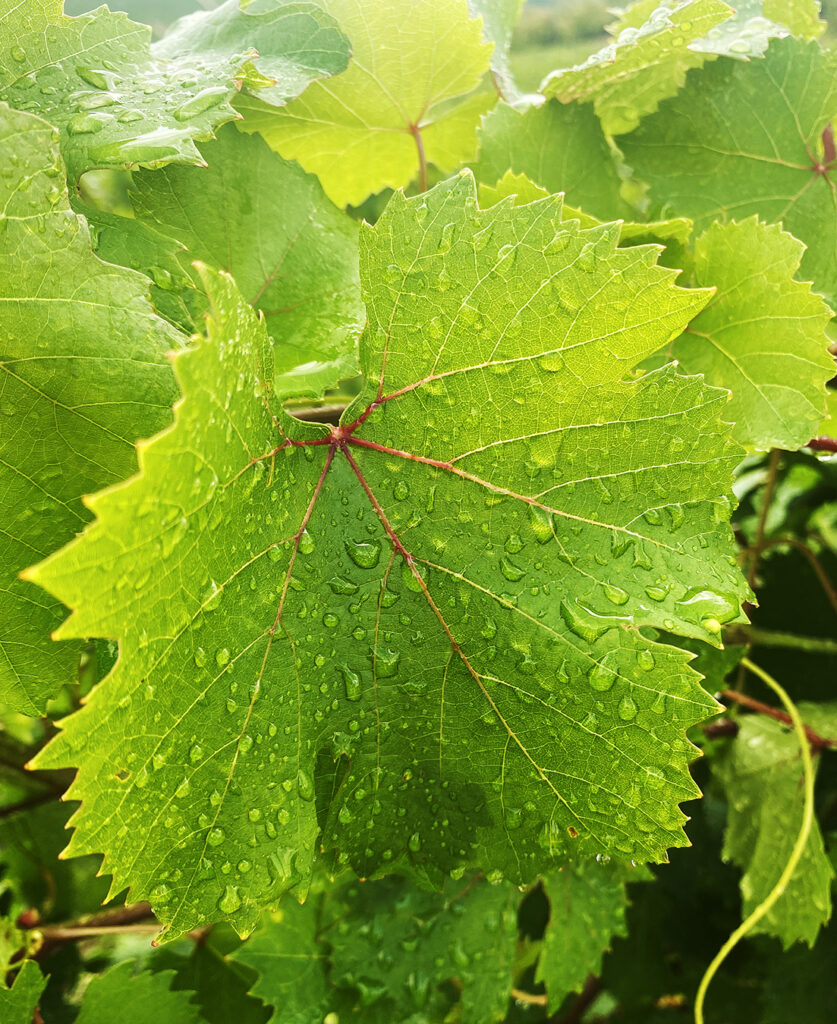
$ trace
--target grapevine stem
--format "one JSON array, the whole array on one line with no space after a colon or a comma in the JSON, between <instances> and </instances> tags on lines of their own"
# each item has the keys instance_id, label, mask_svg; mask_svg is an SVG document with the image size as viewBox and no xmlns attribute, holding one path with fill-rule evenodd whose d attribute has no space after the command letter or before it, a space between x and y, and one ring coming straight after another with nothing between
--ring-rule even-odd
<instances>
[{"instance_id":1,"label":"grapevine stem","mask_svg":"<svg viewBox=\"0 0 837 1024\"><path fill-rule=\"evenodd\" d=\"M822 436L811 439L805 447L818 451L822 451L832 453L837 453L837 438Z\"/></svg>"},{"instance_id":2,"label":"grapevine stem","mask_svg":"<svg viewBox=\"0 0 837 1024\"><path fill-rule=\"evenodd\" d=\"M725 641L731 643L743 643L758 647L776 648L798 650L814 654L837 655L837 640L805 636L781 631L763 629L753 626L740 626L729 630L725 637Z\"/></svg>"},{"instance_id":3,"label":"grapevine stem","mask_svg":"<svg viewBox=\"0 0 837 1024\"><path fill-rule=\"evenodd\" d=\"M735 690L729 689L722 691L721 697L733 701L754 711L786 724L793 724L790 716L784 712ZM809 742L814 749L837 746L837 740L822 737L806 725L805 730Z\"/></svg>"},{"instance_id":4,"label":"grapevine stem","mask_svg":"<svg viewBox=\"0 0 837 1024\"><path fill-rule=\"evenodd\" d=\"M704 1002L709 985L722 964L732 950L772 908L784 893L802 857L812 828L814 813L814 774L811 753L804 726L798 710L784 689L767 673L745 657L741 664L774 691L784 706L793 725L800 748L803 767L804 797L802 821L798 835L788 860L778 880L768 895L728 938L708 967L698 987L694 1009L695 1024L704 1024Z\"/></svg>"},{"instance_id":5,"label":"grapevine stem","mask_svg":"<svg viewBox=\"0 0 837 1024\"><path fill-rule=\"evenodd\" d=\"M426 156L420 130L417 125L410 125L409 130L414 139L418 155L419 163L419 183L421 192L427 191L428 184Z\"/></svg>"},{"instance_id":6,"label":"grapevine stem","mask_svg":"<svg viewBox=\"0 0 837 1024\"><path fill-rule=\"evenodd\" d=\"M766 522L773 496L777 479L781 456L781 450L775 447L771 452L762 506L758 519L757 530L749 566L747 581L751 589L754 589L755 581L759 564L761 551L763 547L766 527Z\"/></svg>"}]
</instances>

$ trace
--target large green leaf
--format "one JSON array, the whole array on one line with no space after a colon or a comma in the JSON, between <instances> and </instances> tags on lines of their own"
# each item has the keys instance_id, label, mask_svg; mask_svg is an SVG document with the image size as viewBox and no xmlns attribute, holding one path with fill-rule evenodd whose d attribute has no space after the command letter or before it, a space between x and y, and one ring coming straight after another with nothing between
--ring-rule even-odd
<instances>
[{"instance_id":1,"label":"large green leaf","mask_svg":"<svg viewBox=\"0 0 837 1024\"><path fill-rule=\"evenodd\" d=\"M716 771L727 791L729 806L723 856L737 864L744 873L741 880L742 916L748 916L775 886L789 858L801 824L803 808L801 781L802 767L797 740L792 731L772 719L760 716L749 716L741 720L739 733ZM831 917L830 887L835 873L825 852L820 827L815 821L801 860L786 889L772 909L753 927L752 932L776 935L786 948L799 940L813 945L821 926ZM800 704L800 713L815 729L822 723L822 736L837 734L837 708Z\"/></svg>"},{"instance_id":2,"label":"large green leaf","mask_svg":"<svg viewBox=\"0 0 837 1024\"><path fill-rule=\"evenodd\" d=\"M131 961L123 961L105 973L95 976L85 990L80 1011L76 1019L78 1024L146 1024L201 1024L202 1019L199 1009L191 1000L192 993L170 990L173 972L134 973L135 967Z\"/></svg>"},{"instance_id":3,"label":"large green leaf","mask_svg":"<svg viewBox=\"0 0 837 1024\"><path fill-rule=\"evenodd\" d=\"M601 864L593 861L574 865L548 875L542 881L550 903L550 918L545 930L543 947L538 963L536 978L544 983L547 991L549 1009L554 1013L568 994L581 991L588 976L600 973L603 958L615 937L627 935L625 916L628 903L626 881L645 879L647 875L617 863Z\"/></svg>"},{"instance_id":4,"label":"large green leaf","mask_svg":"<svg viewBox=\"0 0 837 1024\"><path fill-rule=\"evenodd\" d=\"M521 113L501 102L483 120L479 134L480 146L474 172L479 181L493 186L508 170L525 175L551 193L565 192L567 202L603 220L629 218L636 213L620 195L620 180L615 159L591 105L579 104L562 105L556 101L549 101L539 107L531 107Z\"/></svg>"},{"instance_id":5,"label":"large green leaf","mask_svg":"<svg viewBox=\"0 0 837 1024\"><path fill-rule=\"evenodd\" d=\"M236 116L229 103L241 85L263 92L267 103L284 102L298 95L312 80L343 71L348 60L349 45L332 18L314 4L287 0L255 0L240 10L238 0L228 0L217 11L197 13L176 24L167 38L150 46L150 29L104 7L73 19L62 13L62 0L0 0L0 100L39 115L60 128L62 152L72 180L91 167L202 162L194 140L210 138L214 128Z\"/></svg>"},{"instance_id":6,"label":"large green leaf","mask_svg":"<svg viewBox=\"0 0 837 1024\"><path fill-rule=\"evenodd\" d=\"M91 500L99 523L32 575L76 610L59 635L117 635L122 655L115 669L38 758L39 766L78 765L70 796L82 800L68 852L105 851L104 870L153 904L174 935L220 916L246 931L287 887L304 892L317 839L364 876L405 863L432 878L472 863L520 882L571 854L615 853L652 861L685 840L678 802L697 793L686 766L694 751L683 730L716 707L688 666L689 654L643 639L638 627L655 626L717 642L722 622L738 620L746 589L733 563L727 490L738 452L719 420L727 395L668 369L623 381L630 367L684 328L709 295L674 287L675 272L656 267L654 248L616 249L618 224L581 230L578 221L561 222L560 198L478 211L467 174L412 200L395 196L377 226L361 231L361 276L370 322L360 346L365 385L338 429L302 423L267 405L257 383L266 330L227 278L206 273L213 304L209 339L175 360L183 393L174 428L141 450L142 475Z\"/></svg>"},{"instance_id":7,"label":"large green leaf","mask_svg":"<svg viewBox=\"0 0 837 1024\"><path fill-rule=\"evenodd\" d=\"M275 150L320 176L325 191L337 205L359 204L371 193L408 184L419 172L422 159L450 171L473 157L478 119L496 100L495 93L478 93L459 101L476 87L489 66L492 44L483 42L481 21L469 17L467 0L358 0L323 0L323 7L334 17L352 41L352 58L348 70L330 83L313 83L299 99L278 111L253 98L243 97L236 105L246 116L243 130L260 131Z\"/></svg>"},{"instance_id":8,"label":"large green leaf","mask_svg":"<svg viewBox=\"0 0 837 1024\"><path fill-rule=\"evenodd\" d=\"M732 9L720 0L673 0L656 5L642 25L623 27L615 40L576 67L553 72L541 85L542 93L566 103L579 99L592 101L606 133L614 135L632 131L641 118L655 110L662 100L675 94L682 85L688 70L702 65L705 58L688 46L731 17Z\"/></svg>"},{"instance_id":9,"label":"large green leaf","mask_svg":"<svg viewBox=\"0 0 837 1024\"><path fill-rule=\"evenodd\" d=\"M744 63L723 58L689 74L685 89L643 122L637 130L619 143L636 174L649 183L654 209L692 216L698 228L705 228L714 220L742 219L754 214L767 221L777 221L808 246L802 260L800 278L812 281L833 307L837 301L837 208L832 165L825 167L821 135L837 109L837 58L822 51L817 43L788 38L773 41L763 59Z\"/></svg>"},{"instance_id":10,"label":"large green leaf","mask_svg":"<svg viewBox=\"0 0 837 1024\"><path fill-rule=\"evenodd\" d=\"M825 303L805 285L794 280L805 246L775 225L764 225L754 217L740 223L714 224L697 240L693 271L698 285L718 288L715 296L672 347L670 353L680 361L686 373L701 372L711 384L729 388L733 395L726 417L734 423L734 436L742 443L765 449L773 447L798 448L814 436L825 412L826 383L834 373L834 362L828 352L825 328L831 315Z\"/></svg>"},{"instance_id":11,"label":"large green leaf","mask_svg":"<svg viewBox=\"0 0 837 1024\"><path fill-rule=\"evenodd\" d=\"M231 273L243 295L265 316L268 332L276 339L275 358L276 388L285 394L315 391L357 374L356 340L365 319L357 268L357 223L327 200L316 178L278 156L257 136L243 136L231 126L223 130L216 141L199 146L207 168L171 166L159 171L138 172L133 175L132 199L137 221L110 218L99 234L100 254L145 270L157 283L158 308L177 317L185 313L193 328L199 330L208 304L194 260Z\"/></svg>"},{"instance_id":12,"label":"large green leaf","mask_svg":"<svg viewBox=\"0 0 837 1024\"><path fill-rule=\"evenodd\" d=\"M176 390L166 352L180 343L178 334L154 314L147 297L148 281L141 275L103 263L92 254L86 223L70 210L55 130L37 117L0 106L0 382L0 488L5 502L0 544L0 701L27 714L39 714L63 683L75 680L80 645L74 642L54 645L48 636L65 615L60 605L35 587L18 579L18 573L71 539L90 518L81 497L126 477L135 469L134 440L157 432L169 421Z\"/></svg>"}]
</instances>

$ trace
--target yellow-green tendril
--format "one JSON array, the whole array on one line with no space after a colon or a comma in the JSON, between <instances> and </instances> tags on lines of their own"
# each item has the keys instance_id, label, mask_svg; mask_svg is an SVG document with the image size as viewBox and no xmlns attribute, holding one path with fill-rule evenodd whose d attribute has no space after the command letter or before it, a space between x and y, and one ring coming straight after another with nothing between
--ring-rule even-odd
<instances>
[{"instance_id":1,"label":"yellow-green tendril","mask_svg":"<svg viewBox=\"0 0 837 1024\"><path fill-rule=\"evenodd\" d=\"M730 936L709 965L699 985L695 1001L694 1014L695 1024L704 1024L703 1008L708 987L723 962L736 945L775 904L785 891L806 847L813 821L814 797L814 773L810 749L801 716L786 692L771 676L745 657L740 663L760 679L776 693L791 719L801 752L804 776L804 803L801 827L790 856L781 875L770 893L752 912Z\"/></svg>"}]
</instances>

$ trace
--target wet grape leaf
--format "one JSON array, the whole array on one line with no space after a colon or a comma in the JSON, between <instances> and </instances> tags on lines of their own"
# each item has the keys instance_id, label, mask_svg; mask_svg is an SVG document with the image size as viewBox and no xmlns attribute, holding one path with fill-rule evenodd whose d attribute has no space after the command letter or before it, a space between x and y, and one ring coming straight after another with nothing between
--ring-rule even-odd
<instances>
[{"instance_id":1,"label":"wet grape leaf","mask_svg":"<svg viewBox=\"0 0 837 1024\"><path fill-rule=\"evenodd\" d=\"M717 288L716 295L671 348L670 354L680 361L685 372L703 372L708 383L729 388L733 396L726 415L734 424L733 435L743 444L763 449L801 447L815 434L825 412L826 383L834 374L834 361L827 351L828 339L824 330L832 314L823 300L795 278L805 246L775 225L765 225L754 217L742 222L715 223L696 241L694 275L697 285Z\"/></svg>"},{"instance_id":2,"label":"wet grape leaf","mask_svg":"<svg viewBox=\"0 0 837 1024\"><path fill-rule=\"evenodd\" d=\"M683 214L693 218L699 231L714 221L741 220L754 214L764 221L777 222L806 245L798 278L811 281L833 307L837 301L837 199L833 182L834 166L827 161L821 135L837 110L837 56L822 51L817 43L790 38L774 40L763 58L745 63L722 58L690 73L681 94L667 101L619 144L636 175L648 183L654 213Z\"/></svg>"},{"instance_id":3,"label":"wet grape leaf","mask_svg":"<svg viewBox=\"0 0 837 1024\"><path fill-rule=\"evenodd\" d=\"M802 766L798 741L790 728L763 716L747 716L740 719L740 731L715 771L727 791L729 808L723 855L741 868L742 917L747 917L775 886L787 862L799 831L803 813ZM820 928L831 915L831 882L835 874L823 846L823 836L815 819L803 856L783 895L751 931L778 937L785 948L801 940L813 947ZM834 706L803 704L798 705L803 720L822 736L837 736L837 711Z\"/></svg>"},{"instance_id":4,"label":"wet grape leaf","mask_svg":"<svg viewBox=\"0 0 837 1024\"><path fill-rule=\"evenodd\" d=\"M478 120L497 100L494 91L470 95L488 69L492 45L483 41L481 21L470 17L467 0L402 0L396 5L387 0L322 0L322 6L335 18L352 43L352 58L347 70L331 83L313 83L299 99L277 110L252 97L242 97L235 106L245 114L244 131L259 131L283 157L297 160L307 170L318 174L327 195L339 206L357 204L386 187L403 187L419 175L421 158L449 172L474 156Z\"/></svg>"},{"instance_id":5,"label":"wet grape leaf","mask_svg":"<svg viewBox=\"0 0 837 1024\"><path fill-rule=\"evenodd\" d=\"M173 936L220 917L246 932L284 890L305 893L316 846L365 877L402 865L434 882L471 864L521 883L571 855L613 854L654 861L685 841L678 803L695 795L685 729L715 710L682 651L643 639L638 627L654 626L717 643L722 622L739 621L746 588L736 568L728 519L730 474L740 452L720 421L727 394L668 368L629 380L626 372L691 321L710 295L675 287L676 272L655 266L655 247L617 248L618 224L585 229L561 218L561 199L477 209L473 179L467 173L411 200L397 193L376 226L361 228L361 279L370 322L361 341L362 391L336 429L294 420L259 390L258 364L269 342L263 325L226 276L204 272L212 303L208 339L175 359L182 392L174 428L141 449L141 475L90 500L98 521L82 538L30 574L75 610L59 634L118 636L122 655L114 670L37 758L38 766L79 766L69 797L82 800L68 853L105 852L104 870L153 905Z\"/></svg>"},{"instance_id":6,"label":"wet grape leaf","mask_svg":"<svg viewBox=\"0 0 837 1024\"><path fill-rule=\"evenodd\" d=\"M103 263L93 255L86 223L70 210L55 130L39 118L0 105L0 355L0 481L6 509L0 543L0 700L14 710L38 715L63 684L75 680L80 647L77 642L51 643L50 632L60 624L66 610L36 587L17 579L19 572L70 540L91 517L81 497L128 476L135 469L134 440L157 432L169 422L176 389L166 353L180 344L180 335L154 313L148 298L148 281L139 274Z\"/></svg>"},{"instance_id":7,"label":"wet grape leaf","mask_svg":"<svg viewBox=\"0 0 837 1024\"><path fill-rule=\"evenodd\" d=\"M622 27L617 38L578 66L553 72L540 86L543 94L566 103L576 100L592 101L605 133L618 136L634 129L641 118L657 109L662 100L675 94L682 85L688 69L702 66L705 58L689 46L729 18L733 9L719 0L673 0L655 5L651 11L641 10L648 18L638 25L630 24Z\"/></svg>"},{"instance_id":8,"label":"wet grape leaf","mask_svg":"<svg viewBox=\"0 0 837 1024\"><path fill-rule=\"evenodd\" d=\"M177 23L163 40L150 44L150 29L104 7L77 17L63 15L63 0L40 0L36 3L0 0L0 100L43 117L61 130L61 150L73 182L86 170L98 167L202 162L194 140L210 138L215 128L236 116L230 102L242 86L263 93L267 103L283 102L300 94L310 81L342 71L348 62L349 45L331 17L313 3L292 3L281 0L255 0L241 10L238 0L228 0L215 11L198 12Z\"/></svg>"},{"instance_id":9,"label":"wet grape leaf","mask_svg":"<svg viewBox=\"0 0 837 1024\"><path fill-rule=\"evenodd\" d=\"M206 167L170 166L158 171L135 172L131 194L136 220L108 218L99 233L98 250L102 255L144 270L156 282L155 303L177 321L185 316L191 330L201 330L208 303L194 261L230 272L244 296L264 314L269 334L276 339L274 366L276 388L284 394L318 393L357 372L356 339L365 320L357 268L357 223L327 200L316 178L274 153L259 136L243 136L230 125L221 131L217 140L199 146Z\"/></svg>"}]
</instances>

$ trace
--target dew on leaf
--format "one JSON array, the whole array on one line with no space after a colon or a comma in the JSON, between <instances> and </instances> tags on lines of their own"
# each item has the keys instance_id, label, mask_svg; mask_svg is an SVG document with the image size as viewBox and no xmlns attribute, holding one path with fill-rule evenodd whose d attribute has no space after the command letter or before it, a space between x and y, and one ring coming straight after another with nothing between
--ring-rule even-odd
<instances>
[{"instance_id":1,"label":"dew on leaf","mask_svg":"<svg viewBox=\"0 0 837 1024\"><path fill-rule=\"evenodd\" d=\"M345 548L351 559L358 567L366 569L372 569L378 564L381 552L381 546L379 542L375 541L359 541L345 540Z\"/></svg>"}]
</instances>

